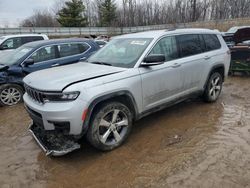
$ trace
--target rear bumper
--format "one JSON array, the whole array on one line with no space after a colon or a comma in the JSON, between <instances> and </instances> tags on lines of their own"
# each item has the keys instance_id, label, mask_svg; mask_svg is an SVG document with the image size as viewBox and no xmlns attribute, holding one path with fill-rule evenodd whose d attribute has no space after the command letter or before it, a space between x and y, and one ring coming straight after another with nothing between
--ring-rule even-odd
<instances>
[{"instance_id":1,"label":"rear bumper","mask_svg":"<svg viewBox=\"0 0 250 188\"><path fill-rule=\"evenodd\" d=\"M69 153L80 148L80 146L73 138L73 137L63 135L62 133L55 133L55 131L45 131L43 127L43 126L33 123L32 123L29 128L29 130L36 141L41 148L46 154L48 156L61 156Z\"/></svg>"}]
</instances>

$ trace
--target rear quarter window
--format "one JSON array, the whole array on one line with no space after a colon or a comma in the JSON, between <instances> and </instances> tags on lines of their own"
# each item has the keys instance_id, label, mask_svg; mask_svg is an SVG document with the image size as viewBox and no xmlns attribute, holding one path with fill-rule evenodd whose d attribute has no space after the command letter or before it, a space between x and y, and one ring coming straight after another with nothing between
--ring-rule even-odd
<instances>
[{"instance_id":1,"label":"rear quarter window","mask_svg":"<svg viewBox=\"0 0 250 188\"><path fill-rule=\"evenodd\" d=\"M219 49L221 48L221 44L217 36L218 35L210 34L204 34L203 36L206 47L206 51L210 51Z\"/></svg>"},{"instance_id":2,"label":"rear quarter window","mask_svg":"<svg viewBox=\"0 0 250 188\"><path fill-rule=\"evenodd\" d=\"M180 56L183 57L187 57L189 56L198 54L203 53L203 49L201 41L199 35L195 34L186 34L184 35L180 35L176 36L178 43L180 52Z\"/></svg>"}]
</instances>

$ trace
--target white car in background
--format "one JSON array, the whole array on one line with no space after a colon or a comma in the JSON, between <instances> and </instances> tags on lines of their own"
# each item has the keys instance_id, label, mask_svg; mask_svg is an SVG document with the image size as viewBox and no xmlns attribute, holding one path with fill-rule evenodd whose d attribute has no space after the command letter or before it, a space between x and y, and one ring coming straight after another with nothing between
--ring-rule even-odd
<instances>
[{"instance_id":1,"label":"white car in background","mask_svg":"<svg viewBox=\"0 0 250 188\"><path fill-rule=\"evenodd\" d=\"M1 36L0 39L0 56L4 55L11 51L12 51L17 48L23 45L23 44L35 41L43 40L47 40L49 39L47 35L41 34L18 34L16 35L11 35Z\"/></svg>"}]
</instances>

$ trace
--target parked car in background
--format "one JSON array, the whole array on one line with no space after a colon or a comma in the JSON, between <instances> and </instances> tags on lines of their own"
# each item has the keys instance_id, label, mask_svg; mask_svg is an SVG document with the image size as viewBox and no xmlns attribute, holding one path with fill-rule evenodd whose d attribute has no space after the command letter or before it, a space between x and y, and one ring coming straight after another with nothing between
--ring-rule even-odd
<instances>
[{"instance_id":1,"label":"parked car in background","mask_svg":"<svg viewBox=\"0 0 250 188\"><path fill-rule=\"evenodd\" d=\"M96 40L103 40L108 42L110 38L109 36L105 35L101 35L97 37Z\"/></svg>"},{"instance_id":2,"label":"parked car in background","mask_svg":"<svg viewBox=\"0 0 250 188\"><path fill-rule=\"evenodd\" d=\"M11 35L1 36L0 39L0 58L2 54L7 54L5 53L13 50L23 45L24 44L35 41L43 40L47 40L50 39L46 36L48 35L40 34L20 34L16 35Z\"/></svg>"},{"instance_id":3,"label":"parked car in background","mask_svg":"<svg viewBox=\"0 0 250 188\"><path fill-rule=\"evenodd\" d=\"M202 96L206 102L215 102L221 94L223 80L227 77L230 63L230 52L219 32L203 29L178 29L169 31L163 30L131 34L115 37L104 47L88 59L87 63L80 63L48 70L44 70L33 73L24 78L26 92L24 96L25 107L33 120L30 130L38 143L48 155L63 155L80 147L78 141L84 134L92 145L98 149L105 151L114 149L121 145L127 139L132 127L133 122L151 113L195 96Z\"/></svg>"},{"instance_id":4,"label":"parked car in background","mask_svg":"<svg viewBox=\"0 0 250 188\"><path fill-rule=\"evenodd\" d=\"M105 46L108 42L104 40L95 40L95 41L99 46L101 48Z\"/></svg>"},{"instance_id":5,"label":"parked car in background","mask_svg":"<svg viewBox=\"0 0 250 188\"><path fill-rule=\"evenodd\" d=\"M56 40L49 40L39 41L28 43L16 49L6 56L0 58L0 105L13 105L18 103L22 100L22 96L24 92L23 83L23 77L27 75L32 72L48 68L76 63L80 60L85 60L96 51L100 48L93 40L83 39L58 39Z\"/></svg>"},{"instance_id":6,"label":"parked car in background","mask_svg":"<svg viewBox=\"0 0 250 188\"><path fill-rule=\"evenodd\" d=\"M234 27L230 28L227 32L223 33L222 34L223 37L225 41L230 48L240 43L248 45L250 44L249 39L250 41L250 26L241 26L239 27Z\"/></svg>"}]
</instances>

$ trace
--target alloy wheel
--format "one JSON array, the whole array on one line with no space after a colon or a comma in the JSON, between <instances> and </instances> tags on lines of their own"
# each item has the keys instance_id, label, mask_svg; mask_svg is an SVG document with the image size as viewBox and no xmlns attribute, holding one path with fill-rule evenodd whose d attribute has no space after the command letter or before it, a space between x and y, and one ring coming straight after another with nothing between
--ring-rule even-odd
<instances>
[{"instance_id":1,"label":"alloy wheel","mask_svg":"<svg viewBox=\"0 0 250 188\"><path fill-rule=\"evenodd\" d=\"M214 100L217 99L220 94L222 86L221 88L221 80L219 79L222 79L218 76L217 76L215 77L211 80L210 88L209 89L209 93L210 97Z\"/></svg>"},{"instance_id":2,"label":"alloy wheel","mask_svg":"<svg viewBox=\"0 0 250 188\"><path fill-rule=\"evenodd\" d=\"M125 113L120 110L116 109L114 109L105 114L101 119L99 123L99 128L98 126L99 134L99 138L102 143L106 145L112 145L117 143L121 141L124 137L128 129L128 119Z\"/></svg>"},{"instance_id":3,"label":"alloy wheel","mask_svg":"<svg viewBox=\"0 0 250 188\"><path fill-rule=\"evenodd\" d=\"M7 88L3 90L2 91L0 94L0 99L2 103L9 106L17 104L19 101L20 103L21 97L21 93L18 89L11 87L9 88Z\"/></svg>"}]
</instances>

